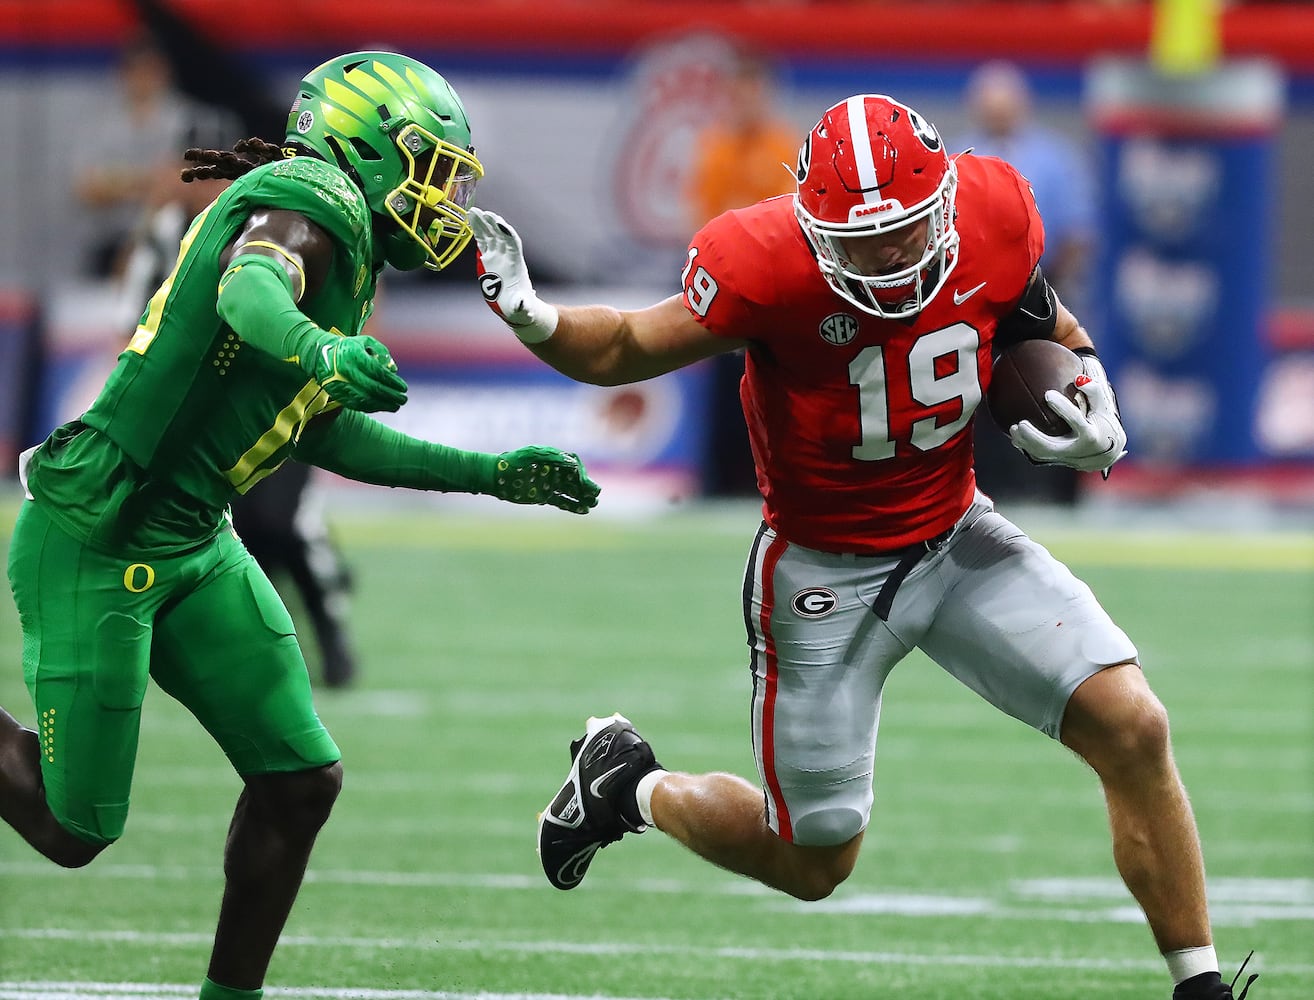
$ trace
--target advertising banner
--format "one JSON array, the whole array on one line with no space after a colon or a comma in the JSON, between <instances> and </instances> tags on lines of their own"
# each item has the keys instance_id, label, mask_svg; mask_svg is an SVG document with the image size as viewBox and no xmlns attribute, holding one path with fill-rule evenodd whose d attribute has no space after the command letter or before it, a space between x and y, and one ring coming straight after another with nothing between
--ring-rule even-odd
<instances>
[{"instance_id":1,"label":"advertising banner","mask_svg":"<svg viewBox=\"0 0 1314 1000\"><path fill-rule=\"evenodd\" d=\"M1238 62L1190 77L1165 77L1141 62L1113 60L1095 64L1090 73L1088 94L1094 122L1102 137L1104 240L1096 286L1105 290L1098 340L1116 386L1132 445L1129 463L1224 466L1248 464L1267 457L1259 431L1259 393L1272 355L1266 332L1271 298L1269 285L1275 241L1272 214L1275 199L1274 136L1282 112L1282 80L1276 69L1264 61Z\"/></svg>"}]
</instances>

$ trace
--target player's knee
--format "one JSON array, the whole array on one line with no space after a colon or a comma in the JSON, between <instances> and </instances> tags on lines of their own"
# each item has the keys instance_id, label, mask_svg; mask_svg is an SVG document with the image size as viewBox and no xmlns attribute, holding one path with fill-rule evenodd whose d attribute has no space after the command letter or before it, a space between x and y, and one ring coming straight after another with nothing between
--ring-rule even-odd
<instances>
[{"instance_id":1,"label":"player's knee","mask_svg":"<svg viewBox=\"0 0 1314 1000\"><path fill-rule=\"evenodd\" d=\"M112 830L76 825L65 817L58 817L52 812L37 834L30 839L34 846L48 859L63 868L72 869L85 867L116 840L122 833L122 822L115 824L111 822Z\"/></svg>"},{"instance_id":2,"label":"player's knee","mask_svg":"<svg viewBox=\"0 0 1314 1000\"><path fill-rule=\"evenodd\" d=\"M837 847L845 844L861 833L865 826L866 818L862 812L850 807L832 807L808 812L794 818L793 841L796 845L814 847Z\"/></svg>"},{"instance_id":3,"label":"player's knee","mask_svg":"<svg viewBox=\"0 0 1314 1000\"><path fill-rule=\"evenodd\" d=\"M1141 761L1160 758L1167 753L1169 742L1169 723L1166 710L1156 697L1150 696L1141 700L1124 718L1115 738L1118 751L1126 761Z\"/></svg>"},{"instance_id":4,"label":"player's knee","mask_svg":"<svg viewBox=\"0 0 1314 1000\"><path fill-rule=\"evenodd\" d=\"M819 901L828 897L846 880L852 869L852 865L830 865L814 864L799 874L794 883L789 889L789 894L802 901L809 902Z\"/></svg>"},{"instance_id":5,"label":"player's knee","mask_svg":"<svg viewBox=\"0 0 1314 1000\"><path fill-rule=\"evenodd\" d=\"M73 869L86 866L108 847L122 837L128 813L128 803L104 804L71 803L61 795L47 796L45 814L36 824L28 839L43 855L61 867Z\"/></svg>"},{"instance_id":6,"label":"player's knee","mask_svg":"<svg viewBox=\"0 0 1314 1000\"><path fill-rule=\"evenodd\" d=\"M321 823L327 819L342 788L343 769L340 761L324 767L305 772L300 790L303 811L311 820L317 820Z\"/></svg>"},{"instance_id":7,"label":"player's knee","mask_svg":"<svg viewBox=\"0 0 1314 1000\"><path fill-rule=\"evenodd\" d=\"M103 850L109 846L109 842L91 843L71 835L59 837L57 843L52 844L43 852L53 862L63 868L70 869L82 868L90 864Z\"/></svg>"},{"instance_id":8,"label":"player's knee","mask_svg":"<svg viewBox=\"0 0 1314 1000\"><path fill-rule=\"evenodd\" d=\"M795 877L788 888L790 894L803 901L817 901L828 897L850 876L856 860L856 851L850 845L862 832L865 822L863 814L851 808L832 808L813 812L798 818L794 829Z\"/></svg>"},{"instance_id":9,"label":"player's knee","mask_svg":"<svg viewBox=\"0 0 1314 1000\"><path fill-rule=\"evenodd\" d=\"M341 761L320 767L274 776L268 786L269 799L288 826L316 832L327 820L341 789L343 772Z\"/></svg>"},{"instance_id":10,"label":"player's knee","mask_svg":"<svg viewBox=\"0 0 1314 1000\"><path fill-rule=\"evenodd\" d=\"M1166 710L1159 700L1147 691L1143 695L1112 708L1089 733L1077 749L1097 771L1104 772L1111 768L1133 769L1151 762L1160 761L1168 755L1169 739L1169 722Z\"/></svg>"},{"instance_id":11,"label":"player's knee","mask_svg":"<svg viewBox=\"0 0 1314 1000\"><path fill-rule=\"evenodd\" d=\"M787 887L790 894L803 901L818 901L829 897L852 873L856 859L856 852L843 847L831 849L812 849L805 855L795 857L797 865L792 883Z\"/></svg>"}]
</instances>

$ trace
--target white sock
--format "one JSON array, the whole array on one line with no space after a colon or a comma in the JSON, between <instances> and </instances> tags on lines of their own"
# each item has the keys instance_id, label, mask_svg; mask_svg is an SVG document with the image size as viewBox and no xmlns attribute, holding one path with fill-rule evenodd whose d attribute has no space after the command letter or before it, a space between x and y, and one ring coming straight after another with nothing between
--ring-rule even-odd
<instances>
[{"instance_id":1,"label":"white sock","mask_svg":"<svg viewBox=\"0 0 1314 1000\"><path fill-rule=\"evenodd\" d=\"M1212 945L1184 949L1163 953L1175 985L1194 976L1210 971L1217 972L1219 968L1214 947Z\"/></svg>"},{"instance_id":2,"label":"white sock","mask_svg":"<svg viewBox=\"0 0 1314 1000\"><path fill-rule=\"evenodd\" d=\"M656 826L653 820L651 808L651 802L653 791L657 783L669 773L668 771L658 768L641 777L636 785L635 792L638 810L643 821L650 826Z\"/></svg>"}]
</instances>

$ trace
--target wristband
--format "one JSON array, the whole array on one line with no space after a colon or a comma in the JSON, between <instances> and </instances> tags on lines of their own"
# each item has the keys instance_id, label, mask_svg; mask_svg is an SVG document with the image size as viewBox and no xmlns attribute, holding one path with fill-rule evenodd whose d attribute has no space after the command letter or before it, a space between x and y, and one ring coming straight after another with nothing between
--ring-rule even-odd
<instances>
[{"instance_id":1,"label":"wristband","mask_svg":"<svg viewBox=\"0 0 1314 1000\"><path fill-rule=\"evenodd\" d=\"M524 303L527 319L526 323L510 326L520 341L527 345L540 344L552 337L559 323L559 312L556 307L535 297L532 306L528 302Z\"/></svg>"},{"instance_id":2,"label":"wristband","mask_svg":"<svg viewBox=\"0 0 1314 1000\"><path fill-rule=\"evenodd\" d=\"M1072 352L1082 358L1083 371L1089 378L1102 380L1108 384L1109 380L1106 371L1094 347L1079 347Z\"/></svg>"}]
</instances>

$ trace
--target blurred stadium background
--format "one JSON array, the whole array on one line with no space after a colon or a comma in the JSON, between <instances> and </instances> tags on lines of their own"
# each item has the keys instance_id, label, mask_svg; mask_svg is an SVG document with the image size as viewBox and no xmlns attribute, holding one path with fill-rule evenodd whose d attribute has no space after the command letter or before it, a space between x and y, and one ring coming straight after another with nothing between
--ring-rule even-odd
<instances>
[{"instance_id":1,"label":"blurred stadium background","mask_svg":"<svg viewBox=\"0 0 1314 1000\"><path fill-rule=\"evenodd\" d=\"M1082 574L1139 644L1169 710L1206 841L1225 966L1256 948L1262 1000L1314 997L1314 411L1314 7L1304 2L680 2L371 0L0 0L0 538L17 507L14 455L89 403L136 318L116 281L87 274L88 217L72 195L76 176L121 113L114 72L123 45L146 27L164 44L180 91L231 114L239 133L278 139L294 82L320 60L354 48L397 48L433 64L463 95L487 174L477 201L510 217L525 237L537 286L550 299L641 305L674 291L691 225L681 206L699 131L716 106L739 43L767 56L777 73L778 112L802 135L825 107L854 92L885 91L925 113L955 150L974 132L963 94L976 67L1010 59L1031 81L1037 122L1089 158L1098 222L1088 279L1073 293L1120 389L1134 449L1109 480L1064 485L992 448L982 473L1004 508ZM449 274L386 278L372 332L391 346L413 388L397 426L458 446L497 450L539 440L579 451L604 487L603 507L585 520L320 481L334 530L356 574L355 623L366 657L355 689L323 694L321 712L347 754L348 784L271 974L271 997L953 997L1116 998L1166 995L1166 978L1108 858L1097 788L1073 760L975 702L916 657L897 672L883 725L874 827L856 876L824 905L797 907L704 867L655 836L608 853L578 894L552 893L532 853L533 815L560 780L568 741L587 714L626 710L673 767L753 772L745 726L738 582L756 507L731 365L711 363L622 390L575 386L536 363L483 307L469 254ZM236 782L190 719L153 692L128 837L86 873L58 873L11 836L0 836L0 997L187 996L207 953L219 885L218 860ZM28 723L12 604L2 602L0 702Z\"/></svg>"}]
</instances>

